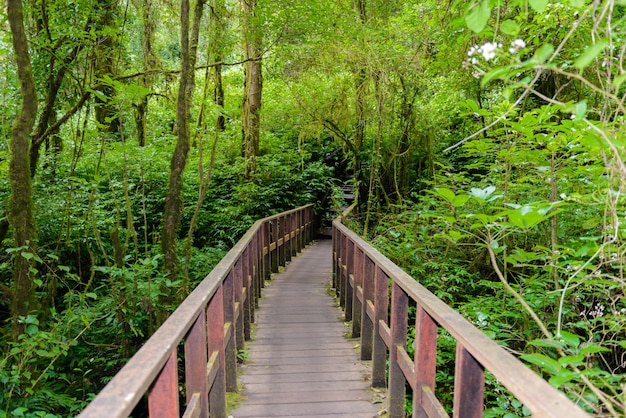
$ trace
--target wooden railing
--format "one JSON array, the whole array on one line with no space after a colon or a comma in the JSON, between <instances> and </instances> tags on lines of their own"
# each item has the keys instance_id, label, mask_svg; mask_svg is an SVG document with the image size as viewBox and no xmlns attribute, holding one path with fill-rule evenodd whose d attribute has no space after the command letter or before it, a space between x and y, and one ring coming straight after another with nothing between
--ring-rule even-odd
<instances>
[{"instance_id":1,"label":"wooden railing","mask_svg":"<svg viewBox=\"0 0 626 418\"><path fill-rule=\"evenodd\" d=\"M366 242L336 219L333 223L333 284L347 321L352 321L352 337L360 337L361 360L373 360L372 387L388 387L389 417L404 417L405 392L407 381L413 392L413 417L444 417L448 416L435 394L435 383L438 327L444 327L456 340L456 355L453 412L453 417L482 417L484 408L484 370L486 369L537 417L571 418L590 417L586 413L504 349L489 338L460 315ZM416 307L414 359L407 354L407 339L409 300L413 301Z\"/></svg>"},{"instance_id":2,"label":"wooden railing","mask_svg":"<svg viewBox=\"0 0 626 418\"><path fill-rule=\"evenodd\" d=\"M257 221L221 261L144 345L115 376L79 416L84 418L93 417L126 417L147 393L149 417L180 417L178 362L179 356L183 358L185 407L183 417L226 417L226 391L237 391L236 357L238 349L243 349L244 341L250 338L250 324L254 322L254 314L265 280L299 252L312 239L313 221L312 204ZM183 344L183 353L178 352Z\"/></svg>"}]
</instances>

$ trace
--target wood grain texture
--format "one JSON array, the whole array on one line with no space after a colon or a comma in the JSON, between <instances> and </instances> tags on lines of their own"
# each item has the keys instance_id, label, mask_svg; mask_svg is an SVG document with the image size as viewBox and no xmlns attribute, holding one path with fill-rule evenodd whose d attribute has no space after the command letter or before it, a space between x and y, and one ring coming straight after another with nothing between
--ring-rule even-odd
<instances>
[{"instance_id":1,"label":"wood grain texture","mask_svg":"<svg viewBox=\"0 0 626 418\"><path fill-rule=\"evenodd\" d=\"M242 403L229 414L235 418L252 417L376 417L381 405L373 403L373 395L368 391L371 381L370 371L358 359L358 351L354 349L359 340L349 340L344 336L351 331L342 321L342 315L335 302L327 293L326 288L331 279L332 268L331 241L321 241L307 248L296 258L264 289L264 297L257 312L257 327L253 342L248 351L249 359L243 367L244 371L240 379L244 386Z\"/></svg>"}]
</instances>

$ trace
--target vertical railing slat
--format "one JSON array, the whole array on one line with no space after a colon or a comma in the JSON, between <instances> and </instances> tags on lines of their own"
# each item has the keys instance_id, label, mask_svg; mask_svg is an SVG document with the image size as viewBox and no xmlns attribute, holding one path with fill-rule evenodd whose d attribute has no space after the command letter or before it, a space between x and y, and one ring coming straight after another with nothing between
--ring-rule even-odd
<instances>
[{"instance_id":1,"label":"vertical railing slat","mask_svg":"<svg viewBox=\"0 0 626 418\"><path fill-rule=\"evenodd\" d=\"M363 302L361 308L361 360L371 360L373 351L374 320L367 315L368 301L374 302L375 292L375 283L374 279L375 273L375 267L373 262L368 256L364 255L363 264Z\"/></svg>"},{"instance_id":2,"label":"vertical railing slat","mask_svg":"<svg viewBox=\"0 0 626 418\"><path fill-rule=\"evenodd\" d=\"M212 298L207 307L206 313L208 332L208 357L210 358L214 352L218 353L219 366L214 382L209 382L210 389L209 394L209 413L211 417L222 417L226 415L226 383L225 378L226 374L225 369L226 363L225 356L224 333L224 322L225 318L224 311L224 288L220 286Z\"/></svg>"},{"instance_id":3,"label":"vertical railing slat","mask_svg":"<svg viewBox=\"0 0 626 418\"><path fill-rule=\"evenodd\" d=\"M186 400L188 405L195 393L199 393L200 409L202 418L208 416L208 401L207 372L206 368L208 351L207 340L207 330L206 315L204 310L202 310L186 337L184 345L185 361L185 370Z\"/></svg>"},{"instance_id":4,"label":"vertical railing slat","mask_svg":"<svg viewBox=\"0 0 626 418\"><path fill-rule=\"evenodd\" d=\"M380 331L380 322L388 323L389 287L388 289L389 278L379 266L376 266L375 273L375 311L374 330L373 353L373 360L372 383L372 387L386 387L386 370L387 348Z\"/></svg>"},{"instance_id":5,"label":"vertical railing slat","mask_svg":"<svg viewBox=\"0 0 626 418\"><path fill-rule=\"evenodd\" d=\"M418 306L416 314L415 337L415 353L414 360L415 368L413 400L413 418L426 418L427 414L422 407L422 387L427 386L433 394L435 390L436 367L437 347L437 324L422 307Z\"/></svg>"},{"instance_id":6,"label":"vertical railing slat","mask_svg":"<svg viewBox=\"0 0 626 418\"><path fill-rule=\"evenodd\" d=\"M177 350L174 348L163 368L153 383L148 396L148 404L149 416L152 418L178 418L180 415L179 409L178 390Z\"/></svg>"},{"instance_id":7,"label":"vertical railing slat","mask_svg":"<svg viewBox=\"0 0 626 418\"><path fill-rule=\"evenodd\" d=\"M360 337L361 333L362 309L362 303L358 296L358 289L363 290L363 266L364 252L359 248L354 245L354 255L353 270L354 283L352 307L352 338L356 338ZM365 301L364 297L362 301Z\"/></svg>"},{"instance_id":8,"label":"vertical railing slat","mask_svg":"<svg viewBox=\"0 0 626 418\"><path fill-rule=\"evenodd\" d=\"M346 255L346 277L345 281L346 285L345 290L345 307L344 312L346 321L352 321L352 313L354 293L354 287L350 282L350 277L354 271L354 242L351 240L347 240Z\"/></svg>"},{"instance_id":9,"label":"vertical railing slat","mask_svg":"<svg viewBox=\"0 0 626 418\"><path fill-rule=\"evenodd\" d=\"M279 269L279 248L278 244L279 236L279 229L278 225L279 223L277 218L274 218L271 222L271 237L270 241L274 248L274 249L271 253L271 273L278 273Z\"/></svg>"},{"instance_id":10,"label":"vertical railing slat","mask_svg":"<svg viewBox=\"0 0 626 418\"><path fill-rule=\"evenodd\" d=\"M228 341L224 341L225 351L225 366L226 388L228 392L237 392L236 371L236 348L235 306L235 299L234 295L235 291L234 274L232 269L226 277L223 284L224 298L224 327L231 331L225 337Z\"/></svg>"},{"instance_id":11,"label":"vertical railing slat","mask_svg":"<svg viewBox=\"0 0 626 418\"><path fill-rule=\"evenodd\" d=\"M484 384L484 370L481 364L463 347L457 342L456 356L455 379L455 383L453 407L453 418L480 418L483 416Z\"/></svg>"},{"instance_id":12,"label":"vertical railing slat","mask_svg":"<svg viewBox=\"0 0 626 418\"><path fill-rule=\"evenodd\" d=\"M398 357L397 351L397 347L406 347L407 332L408 326L408 296L402 288L394 282L392 285L391 320L391 342L389 358L389 417L394 418L403 418L405 415L404 411L406 379L397 361Z\"/></svg>"}]
</instances>

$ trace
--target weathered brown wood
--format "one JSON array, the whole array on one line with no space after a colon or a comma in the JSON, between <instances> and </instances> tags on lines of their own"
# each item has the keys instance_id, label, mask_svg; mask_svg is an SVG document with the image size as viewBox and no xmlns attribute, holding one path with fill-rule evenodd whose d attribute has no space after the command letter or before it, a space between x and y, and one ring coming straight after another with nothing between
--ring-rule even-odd
<instances>
[{"instance_id":1,"label":"weathered brown wood","mask_svg":"<svg viewBox=\"0 0 626 418\"><path fill-rule=\"evenodd\" d=\"M406 415L404 413L405 391L406 380L401 367L398 361L398 348L405 348L406 344L408 324L408 295L396 284L392 283L391 308L391 344L389 352L389 416L392 418L402 418Z\"/></svg>"},{"instance_id":2,"label":"weathered brown wood","mask_svg":"<svg viewBox=\"0 0 626 418\"><path fill-rule=\"evenodd\" d=\"M210 388L209 395L209 412L211 417L220 417L225 416L226 410L226 384L224 336L224 292L222 286L216 292L209 304L206 311L206 315L208 324L208 341L209 365L208 369L210 379L208 383ZM214 370L214 380L212 377Z\"/></svg>"},{"instance_id":3,"label":"weathered brown wood","mask_svg":"<svg viewBox=\"0 0 626 418\"><path fill-rule=\"evenodd\" d=\"M201 409L200 393L194 393L190 395L190 400L187 402L187 406L183 415L183 418L199 418L202 416L208 416L208 411L204 414Z\"/></svg>"},{"instance_id":4,"label":"weathered brown wood","mask_svg":"<svg viewBox=\"0 0 626 418\"><path fill-rule=\"evenodd\" d=\"M225 368L226 390L229 392L237 392L236 361L236 355L237 351L236 338L237 334L236 321L235 292L235 267L232 269L226 277L223 284L224 318L224 324L230 324L230 331L224 336L225 356Z\"/></svg>"},{"instance_id":5,"label":"weathered brown wood","mask_svg":"<svg viewBox=\"0 0 626 418\"><path fill-rule=\"evenodd\" d=\"M457 344L456 355L455 380L455 386L453 406L453 418L480 418L483 416L484 382L484 370L481 364L463 347Z\"/></svg>"},{"instance_id":6,"label":"weathered brown wood","mask_svg":"<svg viewBox=\"0 0 626 418\"><path fill-rule=\"evenodd\" d=\"M423 393L428 393L433 394L435 389L436 365L437 343L437 325L422 307L418 306L416 314L415 335L415 351L414 360L415 368L414 383L412 384L414 400L413 418L423 418L431 416L428 411L432 409L431 404L431 400L423 398ZM429 392L425 392L425 388L428 388Z\"/></svg>"},{"instance_id":7,"label":"weathered brown wood","mask_svg":"<svg viewBox=\"0 0 626 418\"><path fill-rule=\"evenodd\" d=\"M207 364L207 326L205 312L201 311L197 319L185 339L184 347L185 359L185 371L186 399L188 406L192 402L192 398L194 394L198 395L197 403L199 408L199 412L204 416L208 416L208 399L207 376L207 370L201 366Z\"/></svg>"},{"instance_id":8,"label":"weathered brown wood","mask_svg":"<svg viewBox=\"0 0 626 418\"><path fill-rule=\"evenodd\" d=\"M388 306L389 302L388 285L388 278L384 272L377 266L375 270L375 294L374 298L375 302L374 337L373 346L373 379L372 383L373 387L387 387L386 370L387 349L390 343L385 343L383 330L388 320Z\"/></svg>"},{"instance_id":9,"label":"weathered brown wood","mask_svg":"<svg viewBox=\"0 0 626 418\"><path fill-rule=\"evenodd\" d=\"M354 287L350 282L350 277L354 272L354 267L355 249L354 244L351 240L347 240L347 244L345 258L346 256L346 283L344 309L345 321L352 321L353 317L353 301L354 295L353 291Z\"/></svg>"},{"instance_id":10,"label":"weathered brown wood","mask_svg":"<svg viewBox=\"0 0 626 418\"><path fill-rule=\"evenodd\" d=\"M374 319L374 307L373 302L375 293L374 272L374 264L364 253L363 262L363 302L361 308L361 328L360 332L361 336L361 360L371 360L373 351Z\"/></svg>"},{"instance_id":11,"label":"weathered brown wood","mask_svg":"<svg viewBox=\"0 0 626 418\"><path fill-rule=\"evenodd\" d=\"M148 407L150 416L154 418L179 418L178 387L177 350L175 348L170 355L165 365L154 382L149 392L148 401Z\"/></svg>"},{"instance_id":12,"label":"weathered brown wood","mask_svg":"<svg viewBox=\"0 0 626 418\"><path fill-rule=\"evenodd\" d=\"M265 280L269 280L271 276L271 253L270 249L271 237L271 225L270 221L265 221L263 224L262 242L263 254L264 254L263 261L263 280L261 280L261 287L264 287Z\"/></svg>"},{"instance_id":13,"label":"weathered brown wood","mask_svg":"<svg viewBox=\"0 0 626 418\"><path fill-rule=\"evenodd\" d=\"M327 294L325 286L331 278L332 269L331 246L330 241L322 241L308 248L288 265L284 271L273 278L271 286L266 288L257 315L257 326L253 343L248 349L249 360L243 371L241 378L245 388L242 393L244 400L238 408L230 412L233 417L318 416L338 416L345 415L374 417L378 411L377 405L371 403L371 395L367 391L370 382L368 370L358 359L354 346L357 340L347 340L343 335L349 330L341 321L341 313Z\"/></svg>"},{"instance_id":14,"label":"weathered brown wood","mask_svg":"<svg viewBox=\"0 0 626 418\"><path fill-rule=\"evenodd\" d=\"M355 297L353 297L352 306L352 338L358 338L361 334L361 329L363 298L363 282L364 254L362 250L356 247L354 249L354 263L353 265L354 271L353 275L354 279L354 291Z\"/></svg>"},{"instance_id":15,"label":"weathered brown wood","mask_svg":"<svg viewBox=\"0 0 626 418\"><path fill-rule=\"evenodd\" d=\"M235 337L235 353L245 348L244 311L243 296L242 292L243 288L243 257L241 257L235 264L233 271L233 286L234 306L233 306L235 329L236 332Z\"/></svg>"},{"instance_id":16,"label":"weathered brown wood","mask_svg":"<svg viewBox=\"0 0 626 418\"><path fill-rule=\"evenodd\" d=\"M279 222L277 218L271 219L271 247L270 245L271 253L271 273L278 273L279 269L279 250L278 246L279 236L279 225L278 227Z\"/></svg>"},{"instance_id":17,"label":"weathered brown wood","mask_svg":"<svg viewBox=\"0 0 626 418\"><path fill-rule=\"evenodd\" d=\"M279 263L280 266L286 266L286 244L287 246L286 237L286 221L285 216L280 216L278 220L279 236L279 247L278 251Z\"/></svg>"}]
</instances>

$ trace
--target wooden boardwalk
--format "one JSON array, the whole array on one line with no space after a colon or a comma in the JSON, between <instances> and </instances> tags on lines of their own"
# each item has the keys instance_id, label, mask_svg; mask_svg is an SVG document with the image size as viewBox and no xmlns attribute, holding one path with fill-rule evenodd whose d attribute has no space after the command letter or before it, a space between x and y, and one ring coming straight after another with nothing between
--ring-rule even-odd
<instances>
[{"instance_id":1,"label":"wooden boardwalk","mask_svg":"<svg viewBox=\"0 0 626 418\"><path fill-rule=\"evenodd\" d=\"M232 417L336 417L367 418L376 417L381 405L373 403L373 394L368 390L370 383L369 370L358 359L354 344L344 336L348 329L341 320L341 312L336 306L334 299L327 295L327 287L332 273L331 240L323 240L309 246L269 283L263 292L264 296L257 312L257 325L254 339L248 352L249 357L240 380L243 384L242 401L237 409L230 411Z\"/></svg>"}]
</instances>

